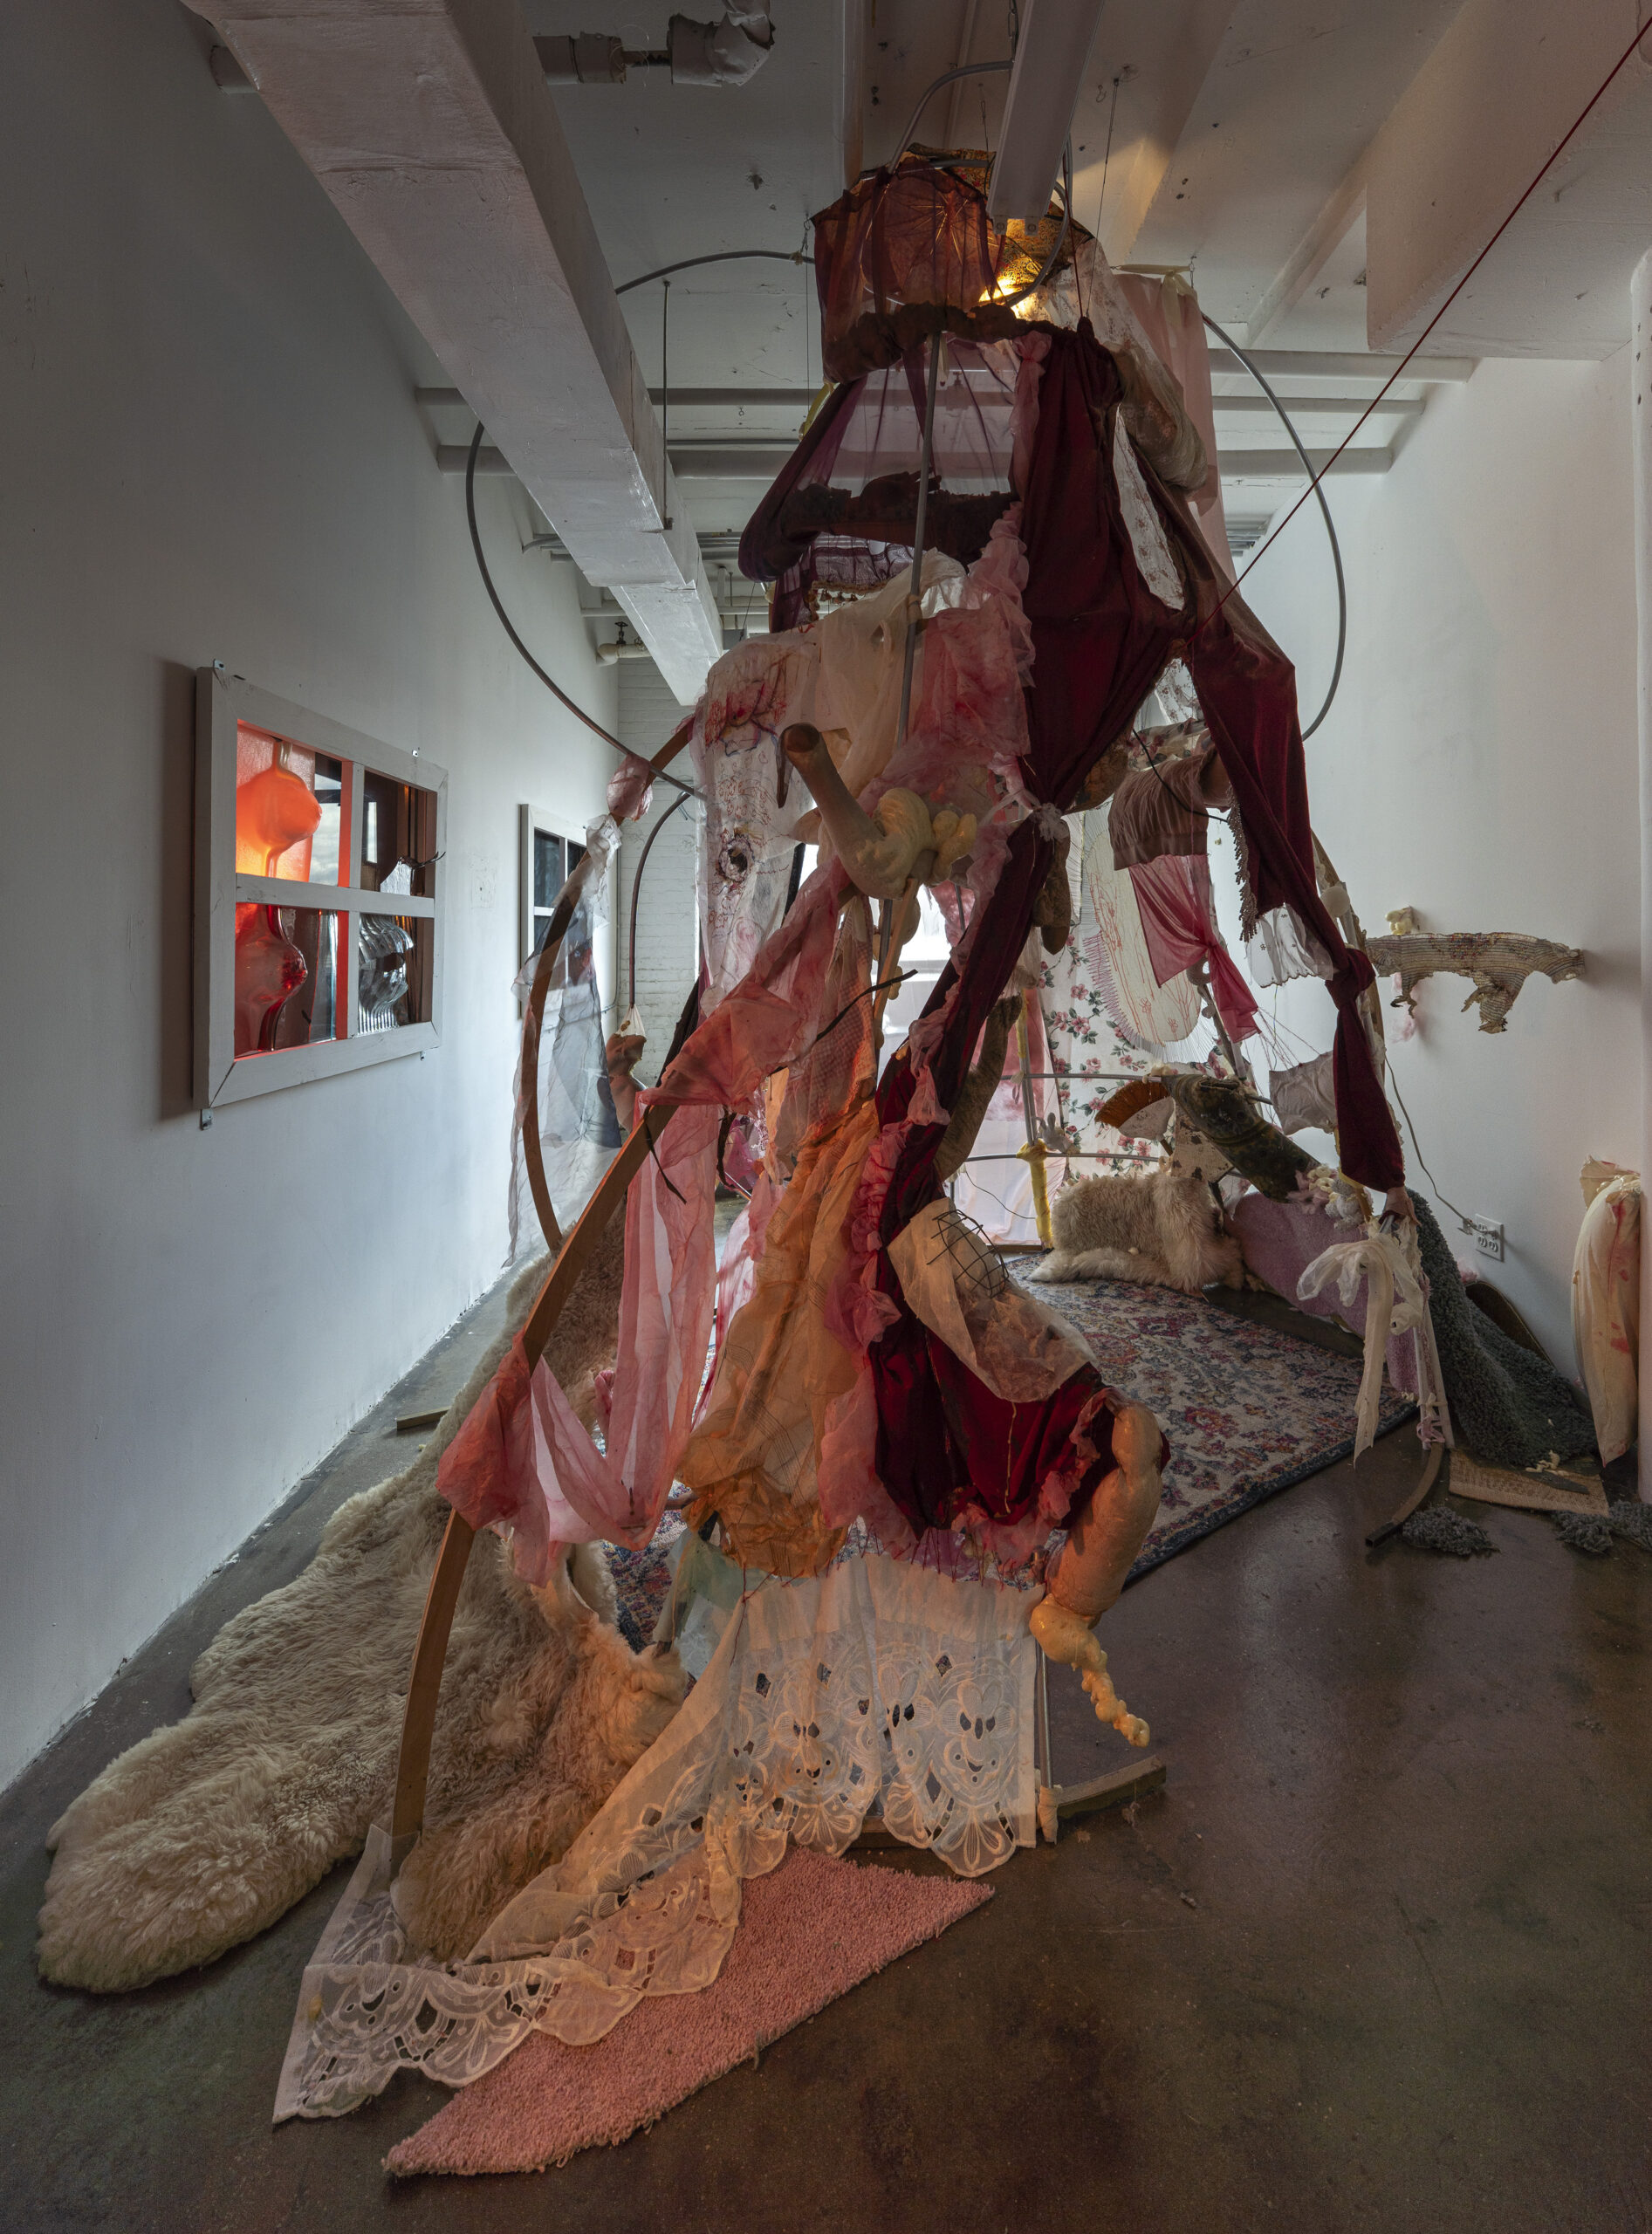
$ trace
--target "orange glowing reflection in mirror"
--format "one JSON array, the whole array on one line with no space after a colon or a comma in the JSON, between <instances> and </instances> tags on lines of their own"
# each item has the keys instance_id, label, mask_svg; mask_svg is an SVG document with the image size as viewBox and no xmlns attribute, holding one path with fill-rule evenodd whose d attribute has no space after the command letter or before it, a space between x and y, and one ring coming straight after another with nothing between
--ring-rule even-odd
<instances>
[{"instance_id":1,"label":"orange glowing reflection in mirror","mask_svg":"<svg viewBox=\"0 0 1652 2234\"><path fill-rule=\"evenodd\" d=\"M299 743L242 723L236 726L236 863L237 873L302 882L343 883L350 881L342 848L349 779L348 765Z\"/></svg>"}]
</instances>

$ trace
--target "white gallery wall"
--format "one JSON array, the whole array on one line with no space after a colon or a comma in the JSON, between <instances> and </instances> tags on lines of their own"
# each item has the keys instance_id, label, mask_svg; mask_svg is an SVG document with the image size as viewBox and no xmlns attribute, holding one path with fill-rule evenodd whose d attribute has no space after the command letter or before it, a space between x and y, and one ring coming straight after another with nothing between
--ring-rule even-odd
<instances>
[{"instance_id":1,"label":"white gallery wall","mask_svg":"<svg viewBox=\"0 0 1652 2234\"><path fill-rule=\"evenodd\" d=\"M1306 749L1313 821L1368 932L1385 931L1388 910L1412 906L1426 929L1524 931L1587 949L1583 982L1527 981L1500 1036L1479 1031L1477 1011L1458 1013L1470 982L1439 977L1420 989L1416 1037L1397 1039L1402 1011L1388 1011L1393 1070L1440 1191L1464 1211L1505 1223L1507 1257L1484 1268L1517 1302L1556 1360L1573 1371L1569 1274L1583 1205L1578 1172L1589 1154L1639 1165L1641 881L1629 351L1599 364L1485 360L1466 386L1437 389L1388 475L1327 482L1348 578L1347 668L1330 716ZM1244 585L1255 610L1296 661L1306 717L1321 703L1334 652L1335 605L1320 521L1306 506ZM1277 997L1278 1012L1319 1049L1328 1045L1330 1004L1319 987L1291 986ZM1440 1219L1460 1258L1473 1249L1438 1199ZM1409 1176L1436 1196L1406 1138Z\"/></svg>"},{"instance_id":2,"label":"white gallery wall","mask_svg":"<svg viewBox=\"0 0 1652 2234\"><path fill-rule=\"evenodd\" d=\"M0 708L3 1297L0 1300L0 1784L3 1784L496 1277L502 1261L516 1030L518 805L552 805L579 826L600 811L614 756L557 708L507 645L475 576L459 480L441 476L412 389L442 375L256 96L221 94L207 72L207 30L171 0L77 0L14 13L0 83L0 398L10 437L0 497ZM265 688L448 769L445 1035L436 1052L223 1109L203 1131L190 1095L190 894L194 668L216 659ZM571 570L520 552L531 523L514 482L481 484L482 521L504 595L541 657L611 727L617 687L592 659Z\"/></svg>"}]
</instances>

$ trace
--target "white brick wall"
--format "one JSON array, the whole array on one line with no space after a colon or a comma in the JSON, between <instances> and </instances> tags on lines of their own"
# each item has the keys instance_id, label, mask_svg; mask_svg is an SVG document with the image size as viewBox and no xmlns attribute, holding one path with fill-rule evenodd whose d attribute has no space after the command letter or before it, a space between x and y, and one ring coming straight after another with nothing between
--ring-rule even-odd
<instances>
[{"instance_id":1,"label":"white brick wall","mask_svg":"<svg viewBox=\"0 0 1652 2234\"><path fill-rule=\"evenodd\" d=\"M649 1041L637 1068L638 1078L655 1083L699 963L696 879L701 824L701 808L692 801L674 815L649 853L638 910L636 999ZM629 747L649 757L668 740L684 713L651 661L634 660L620 663L618 734ZM617 1004L611 1030L624 1014L628 1001L630 909L637 863L651 831L679 795L668 785L657 783L650 809L641 821L623 827L617 878ZM685 753L677 771L688 778L691 773Z\"/></svg>"}]
</instances>

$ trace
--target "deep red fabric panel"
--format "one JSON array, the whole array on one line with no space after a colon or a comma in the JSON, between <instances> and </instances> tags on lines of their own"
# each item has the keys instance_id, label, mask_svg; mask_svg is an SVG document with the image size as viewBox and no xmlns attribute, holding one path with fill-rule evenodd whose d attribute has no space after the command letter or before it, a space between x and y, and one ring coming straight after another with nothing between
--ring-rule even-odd
<instances>
[{"instance_id":1,"label":"deep red fabric panel","mask_svg":"<svg viewBox=\"0 0 1652 2234\"><path fill-rule=\"evenodd\" d=\"M1142 589L1098 433L1121 390L1115 367L1086 329L1054 335L1040 390L1038 425L1021 522L1030 573L1023 600L1036 650L1029 694L1028 790L1066 811L1094 761L1121 735L1168 660L1177 622ZM1038 1497L1039 1455L1064 1448L1083 1406L1102 1384L1084 1368L1043 1405L1007 1406L949 1357L906 1310L870 1352L878 1398L880 1475L892 1499L915 1529L948 1525L954 1513L983 1496L971 1468L1004 1484L995 1518L1017 1518ZM954 1008L931 1067L940 1103L952 1107L988 1012L1001 993L1032 925L1033 908L1055 853L1053 843L1030 820L1013 833L1004 868L974 931L963 971L944 970L925 1013L933 1012L957 986ZM938 1190L932 1167L944 1126L914 1127L897 1162L881 1222L885 1246ZM904 1118L916 1081L900 1057L888 1066L877 1095L884 1125ZM898 1282L884 1257L879 1284L898 1298Z\"/></svg>"},{"instance_id":2,"label":"deep red fabric panel","mask_svg":"<svg viewBox=\"0 0 1652 2234\"><path fill-rule=\"evenodd\" d=\"M1199 616L1183 654L1234 793L1248 844L1258 913L1287 901L1337 967L1327 985L1338 1011L1333 1059L1340 1166L1351 1177L1381 1191L1403 1182L1404 1165L1399 1139L1357 1003L1375 976L1367 956L1347 945L1320 895L1315 869L1293 667L1239 597L1221 580L1185 506L1159 490L1161 513L1176 537L1194 590Z\"/></svg>"},{"instance_id":3,"label":"deep red fabric panel","mask_svg":"<svg viewBox=\"0 0 1652 2234\"><path fill-rule=\"evenodd\" d=\"M1224 1030L1236 1043L1253 1036L1258 1029L1258 1012L1248 986L1227 952L1216 922L1207 855L1164 855L1128 867L1148 955L1157 982L1162 985L1187 969L1208 963L1210 989Z\"/></svg>"},{"instance_id":4,"label":"deep red fabric panel","mask_svg":"<svg viewBox=\"0 0 1652 2234\"><path fill-rule=\"evenodd\" d=\"M1121 517L1107 450L1120 378L1086 324L1075 333L1052 331L1021 523L1030 574L1023 600L1036 649L1028 699L1027 788L1063 812L1071 808L1093 762L1119 738L1171 655L1185 654L1245 825L1260 911L1288 900L1339 966L1331 988L1339 1007L1335 1069L1344 1168L1369 1184L1386 1188L1403 1175L1396 1136L1354 1004L1371 967L1345 946L1319 898L1308 826L1305 769L1292 668L1236 597L1223 606L1213 565L1187 512L1142 469L1192 589L1186 608L1171 613L1142 583ZM1002 1517L1017 1517L1037 1494L1037 1454L1062 1443L1098 1381L1086 1369L1041 1406L1006 1407L939 1348L906 1308L869 1353L878 1395L880 1474L891 1497L915 1530L944 1525L981 1493L972 1471L997 1472L1004 1485ZM972 936L962 971L943 970L925 1014L954 1002L931 1066L939 1102L951 1108L982 1028L1022 949L1055 848L1031 820L1014 832L1004 867ZM913 1127L902 1147L882 1210L881 1235L886 1246L938 1190L932 1167L943 1126ZM904 1120L916 1081L900 1055L887 1067L876 1100L885 1126ZM900 1297L887 1256L879 1261L880 1285Z\"/></svg>"},{"instance_id":5,"label":"deep red fabric panel","mask_svg":"<svg viewBox=\"0 0 1652 2234\"><path fill-rule=\"evenodd\" d=\"M916 1532L949 1528L962 1505L977 1505L993 1523L1011 1524L1036 1507L1045 1483L1073 1461L1070 1445L1084 1408L1103 1388L1097 1374L1080 1369L1048 1400L1014 1404L989 1391L949 1349L908 1313L880 1344L878 1472L888 1488L899 1477L902 1492L894 1498ZM1111 1468L1111 1411L1097 1411L1086 1430L1100 1456L1073 1477L1076 1496L1086 1493Z\"/></svg>"},{"instance_id":6,"label":"deep red fabric panel","mask_svg":"<svg viewBox=\"0 0 1652 2234\"><path fill-rule=\"evenodd\" d=\"M785 501L804 478L821 449L829 446L828 456L835 456L846 417L858 399L860 382L844 383L835 389L751 517L741 537L737 558L741 572L751 581L773 580L807 555L808 543L782 538L778 523Z\"/></svg>"}]
</instances>

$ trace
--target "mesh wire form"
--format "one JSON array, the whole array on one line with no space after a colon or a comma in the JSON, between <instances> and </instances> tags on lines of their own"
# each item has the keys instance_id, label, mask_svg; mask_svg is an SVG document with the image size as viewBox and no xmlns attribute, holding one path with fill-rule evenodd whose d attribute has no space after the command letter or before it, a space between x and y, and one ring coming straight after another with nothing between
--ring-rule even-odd
<instances>
[{"instance_id":1,"label":"mesh wire form","mask_svg":"<svg viewBox=\"0 0 1652 2234\"><path fill-rule=\"evenodd\" d=\"M1008 343L1021 329L1012 301L1035 280L1056 250L1065 219L1059 202L1037 225L992 226L985 211L986 155L972 150L956 156L922 147L908 153L895 169L870 173L813 222L825 370L840 387L750 521L740 545L740 569L751 579L777 582L771 621L776 630L796 627L828 599L874 588L910 565L924 408L923 344L940 332L953 336L947 377L938 394L925 540L967 565L980 555L994 522L1011 501L1011 410L1018 365ZM1071 226L1053 270L1065 271L1088 235Z\"/></svg>"},{"instance_id":2,"label":"mesh wire form","mask_svg":"<svg viewBox=\"0 0 1652 2234\"><path fill-rule=\"evenodd\" d=\"M910 567L925 407L925 367L920 352L892 366L874 369L839 393L758 505L742 537L739 565L749 579L776 582L771 611L773 629L788 629L810 616L816 584L835 593L859 593L879 586ZM980 556L997 519L1011 502L1012 408L1020 360L1011 343L959 341L949 351L947 372L937 390L925 544L967 565Z\"/></svg>"},{"instance_id":3,"label":"mesh wire form","mask_svg":"<svg viewBox=\"0 0 1652 2234\"><path fill-rule=\"evenodd\" d=\"M961 157L914 147L894 168L869 172L814 219L815 266L820 308L824 369L833 380L844 381L876 367L891 365L930 336L941 332L971 339L1004 339L1017 330L1013 298L1035 280L1055 246L1062 217L1059 203L1032 230L1015 221L1001 231L988 217L985 193L986 157L973 151ZM1069 261L1082 231L1073 227L1061 261Z\"/></svg>"}]
</instances>

